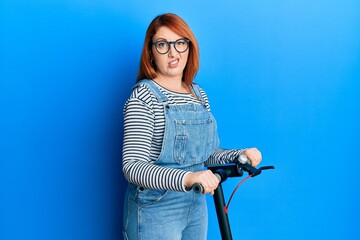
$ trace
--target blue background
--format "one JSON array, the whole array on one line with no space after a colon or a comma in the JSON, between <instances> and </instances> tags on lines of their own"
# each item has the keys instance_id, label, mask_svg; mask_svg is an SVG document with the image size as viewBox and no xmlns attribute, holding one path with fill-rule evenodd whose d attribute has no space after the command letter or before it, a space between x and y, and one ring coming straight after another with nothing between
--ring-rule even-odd
<instances>
[{"instance_id":1,"label":"blue background","mask_svg":"<svg viewBox=\"0 0 360 240\"><path fill-rule=\"evenodd\" d=\"M276 169L249 180L239 189L230 206L230 217L234 239L359 239L360 146L360 2L356 0L318 0L190 1L96 1L0 0L0 239L121 239L122 209L125 185L121 169L122 127L122 107L129 95L137 73L141 49L146 29L151 20L160 13L175 12L188 22L198 39L201 53L201 68L196 80L207 92L211 102L212 110L217 119L222 148L258 147L263 153L263 165L275 165ZM220 239L212 199L209 195L209 239ZM231 179L224 184L226 199L240 179Z\"/></svg>"}]
</instances>

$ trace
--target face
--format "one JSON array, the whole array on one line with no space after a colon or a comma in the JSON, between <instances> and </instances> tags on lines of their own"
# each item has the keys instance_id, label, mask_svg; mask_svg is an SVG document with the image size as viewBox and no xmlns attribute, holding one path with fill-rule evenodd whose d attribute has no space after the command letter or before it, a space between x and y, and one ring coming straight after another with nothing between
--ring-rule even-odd
<instances>
[{"instance_id":1,"label":"face","mask_svg":"<svg viewBox=\"0 0 360 240\"><path fill-rule=\"evenodd\" d=\"M152 53L155 63L157 70L158 78L165 78L182 79L183 71L186 65L188 57L189 49L182 53L180 53L174 48L174 44L170 44L170 50L166 54L162 54L158 53L154 45L152 45ZM172 31L166 27L160 27L154 36L152 40L154 42L162 40L165 40L169 42L173 42L184 37L180 36Z\"/></svg>"}]
</instances>

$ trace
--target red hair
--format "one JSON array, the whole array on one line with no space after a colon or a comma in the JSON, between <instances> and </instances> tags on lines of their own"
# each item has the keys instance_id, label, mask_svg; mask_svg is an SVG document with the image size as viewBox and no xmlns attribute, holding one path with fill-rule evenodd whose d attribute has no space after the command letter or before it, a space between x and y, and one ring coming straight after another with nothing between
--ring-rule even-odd
<instances>
[{"instance_id":1,"label":"red hair","mask_svg":"<svg viewBox=\"0 0 360 240\"><path fill-rule=\"evenodd\" d=\"M152 45L152 39L160 27L164 26L168 28L175 33L181 36L190 40L188 60L183 72L183 77L182 81L187 85L190 86L197 73L199 69L199 51L197 42L195 36L185 21L178 16L174 14L170 13L166 13L158 16L151 22L147 30L142 51L139 70L136 81L137 82L143 79L153 79L157 77L155 65L151 63L152 57L151 51Z\"/></svg>"}]
</instances>

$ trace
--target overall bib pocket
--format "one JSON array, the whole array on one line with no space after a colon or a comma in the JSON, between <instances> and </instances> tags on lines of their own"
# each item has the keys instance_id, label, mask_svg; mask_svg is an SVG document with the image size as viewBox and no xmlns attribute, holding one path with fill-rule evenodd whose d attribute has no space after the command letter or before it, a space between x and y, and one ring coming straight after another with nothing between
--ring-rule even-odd
<instances>
[{"instance_id":1,"label":"overall bib pocket","mask_svg":"<svg viewBox=\"0 0 360 240\"><path fill-rule=\"evenodd\" d=\"M213 136L214 126L214 121L210 118L205 119L197 120L175 120L175 126L176 132L174 146L174 159L176 163L181 164L199 164L205 162L209 156L213 147L213 139L210 137Z\"/></svg>"}]
</instances>

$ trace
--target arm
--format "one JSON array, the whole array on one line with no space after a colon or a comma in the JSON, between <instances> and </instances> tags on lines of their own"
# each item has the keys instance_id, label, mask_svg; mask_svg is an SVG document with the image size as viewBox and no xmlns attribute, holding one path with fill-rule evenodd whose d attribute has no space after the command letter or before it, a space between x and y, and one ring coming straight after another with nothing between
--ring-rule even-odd
<instances>
[{"instance_id":1,"label":"arm","mask_svg":"<svg viewBox=\"0 0 360 240\"><path fill-rule=\"evenodd\" d=\"M208 159L206 162L206 165L223 164L230 163L236 161L240 155L244 155L248 157L248 158L251 162L251 165L255 167L261 162L262 158L261 152L256 148L241 149L229 150L218 148Z\"/></svg>"},{"instance_id":2,"label":"arm","mask_svg":"<svg viewBox=\"0 0 360 240\"><path fill-rule=\"evenodd\" d=\"M246 150L244 149L239 149L229 150L221 148L217 148L214 153L212 153L206 162L206 165L224 164L228 163L233 162Z\"/></svg>"},{"instance_id":3,"label":"arm","mask_svg":"<svg viewBox=\"0 0 360 240\"><path fill-rule=\"evenodd\" d=\"M123 155L123 170L125 178L130 182L145 188L170 190L179 191L186 191L185 187L183 183L186 172L182 170L167 168L153 164L150 154L153 135L154 121L154 115L151 106L137 98L131 98L126 104L124 111L124 132Z\"/></svg>"}]
</instances>

